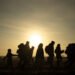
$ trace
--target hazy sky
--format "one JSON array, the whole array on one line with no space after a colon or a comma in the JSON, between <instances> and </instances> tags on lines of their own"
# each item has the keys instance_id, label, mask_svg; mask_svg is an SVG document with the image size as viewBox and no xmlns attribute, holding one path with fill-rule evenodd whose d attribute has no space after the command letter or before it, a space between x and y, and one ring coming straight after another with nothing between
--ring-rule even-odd
<instances>
[{"instance_id":1,"label":"hazy sky","mask_svg":"<svg viewBox=\"0 0 75 75\"><path fill-rule=\"evenodd\" d=\"M75 29L75 0L0 0L0 55L1 55L5 54L7 49L10 48L14 51L12 52L16 52L17 46L18 44L22 42L25 43L27 39L28 41L28 36L34 33L34 32L39 34L43 37L43 41L41 41L45 44L44 45L48 44L51 40L55 40L57 45L57 43L61 43L62 48L65 48L67 44L71 42L75 42L75 33L74 35Z\"/></svg>"}]
</instances>

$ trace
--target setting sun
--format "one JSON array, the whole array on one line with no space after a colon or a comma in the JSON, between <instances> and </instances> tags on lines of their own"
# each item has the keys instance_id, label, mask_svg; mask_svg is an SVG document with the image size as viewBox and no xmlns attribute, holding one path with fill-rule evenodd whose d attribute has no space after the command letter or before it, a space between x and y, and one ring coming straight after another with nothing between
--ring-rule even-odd
<instances>
[{"instance_id":1,"label":"setting sun","mask_svg":"<svg viewBox=\"0 0 75 75\"><path fill-rule=\"evenodd\" d=\"M30 36L29 39L29 40L31 44L32 45L36 47L38 46L38 44L42 42L42 40L41 36L37 34L34 34Z\"/></svg>"}]
</instances>

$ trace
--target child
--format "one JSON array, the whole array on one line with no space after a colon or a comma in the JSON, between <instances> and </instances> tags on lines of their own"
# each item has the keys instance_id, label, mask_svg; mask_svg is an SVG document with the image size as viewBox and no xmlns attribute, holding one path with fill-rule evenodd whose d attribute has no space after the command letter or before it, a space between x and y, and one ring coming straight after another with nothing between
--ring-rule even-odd
<instances>
[{"instance_id":1,"label":"child","mask_svg":"<svg viewBox=\"0 0 75 75\"><path fill-rule=\"evenodd\" d=\"M8 51L5 57L4 56L4 61L6 58L7 63L7 67L10 68L14 67L13 66L12 60L12 56L14 56L16 55L12 54L11 49L8 49Z\"/></svg>"}]
</instances>

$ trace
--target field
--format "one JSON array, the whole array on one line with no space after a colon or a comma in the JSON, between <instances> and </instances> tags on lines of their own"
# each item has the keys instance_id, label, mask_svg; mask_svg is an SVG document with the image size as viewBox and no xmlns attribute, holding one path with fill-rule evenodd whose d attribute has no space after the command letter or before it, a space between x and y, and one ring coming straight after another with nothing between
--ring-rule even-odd
<instances>
[{"instance_id":1,"label":"field","mask_svg":"<svg viewBox=\"0 0 75 75\"><path fill-rule=\"evenodd\" d=\"M0 57L0 74L6 74L11 75L9 74L17 75L15 74L19 75L17 74L24 75L29 75L27 74L31 75L35 74L33 75L37 75L42 74L40 75L46 74L44 75L49 74L54 75L59 74L64 75L68 74L73 73L75 72L75 65L73 65L73 66L69 68L70 67L67 68L64 63L66 60L66 58L63 58L63 62L59 65L61 66L57 66L56 63L56 59L55 59L53 67L49 66L49 64L45 62L46 63L39 65L41 64L36 64L33 62L32 62L24 67L25 68L21 68L17 67L18 62L18 58L17 57L13 57L13 68L10 69L6 67L6 62L1 59L4 57Z\"/></svg>"}]
</instances>

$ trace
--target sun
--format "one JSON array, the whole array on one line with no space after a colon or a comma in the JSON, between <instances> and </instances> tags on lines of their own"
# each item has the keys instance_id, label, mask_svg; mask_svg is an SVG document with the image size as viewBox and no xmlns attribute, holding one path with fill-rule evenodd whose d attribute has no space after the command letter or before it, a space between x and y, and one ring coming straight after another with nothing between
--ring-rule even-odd
<instances>
[{"instance_id":1,"label":"sun","mask_svg":"<svg viewBox=\"0 0 75 75\"><path fill-rule=\"evenodd\" d=\"M42 37L41 36L37 34L34 34L29 37L30 44L34 46L34 47L38 47L36 46L40 45L38 44L42 42Z\"/></svg>"}]
</instances>

